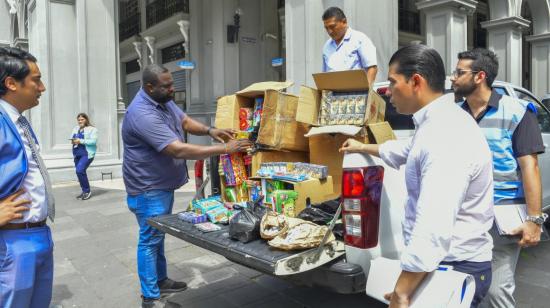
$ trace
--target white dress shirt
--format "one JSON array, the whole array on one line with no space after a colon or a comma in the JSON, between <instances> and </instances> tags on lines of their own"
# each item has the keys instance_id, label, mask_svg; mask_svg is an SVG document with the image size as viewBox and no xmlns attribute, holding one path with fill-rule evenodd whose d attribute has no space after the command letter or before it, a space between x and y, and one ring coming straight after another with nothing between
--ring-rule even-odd
<instances>
[{"instance_id":1,"label":"white dress shirt","mask_svg":"<svg viewBox=\"0 0 550 308\"><path fill-rule=\"evenodd\" d=\"M37 222L45 220L47 216L47 203L45 185L44 181L37 163L33 158L30 145L24 134L23 128L19 126L18 120L21 115L15 107L5 101L0 99L0 103L17 129L20 136L23 141L27 159L28 161L28 171L22 183L22 187L26 192L17 199L25 199L30 200L29 211L23 212L23 218L18 220L11 221L11 223L32 222Z\"/></svg>"},{"instance_id":2,"label":"white dress shirt","mask_svg":"<svg viewBox=\"0 0 550 308\"><path fill-rule=\"evenodd\" d=\"M406 163L406 184L408 195L403 223L404 249L401 255L401 265L403 270L414 272L430 272L436 269L441 261L464 261L481 262L490 261L492 257L492 239L488 232L493 222L493 195L492 156L485 138L475 121L455 104L453 94L448 94L440 97L415 113L413 117L416 128L414 136L406 140L388 141L380 146L379 155L389 166L397 168Z\"/></svg>"}]
</instances>

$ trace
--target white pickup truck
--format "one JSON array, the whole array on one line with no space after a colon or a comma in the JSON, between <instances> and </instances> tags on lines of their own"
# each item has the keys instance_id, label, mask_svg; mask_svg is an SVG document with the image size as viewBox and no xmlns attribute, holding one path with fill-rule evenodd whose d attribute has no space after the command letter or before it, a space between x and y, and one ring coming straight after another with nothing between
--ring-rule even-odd
<instances>
[{"instance_id":1,"label":"white pickup truck","mask_svg":"<svg viewBox=\"0 0 550 308\"><path fill-rule=\"evenodd\" d=\"M326 288L337 293L364 293L371 260L380 256L392 259L398 258L403 245L401 221L404 216L404 207L406 195L404 176L404 169L396 170L387 166L378 158L360 154L346 154L343 162L342 199L343 203L342 218L345 230L344 240L331 243L320 250L313 249L302 252L287 252L273 249L263 240L257 240L245 244L229 239L227 226L216 232L202 233L191 225L178 219L176 215L161 216L148 220L152 226L190 243L224 256L230 260L261 272L281 277L302 285ZM518 93L529 95L539 112L538 116L546 145L550 140L550 112L526 90L498 81L495 85L501 93L518 97ZM410 116L403 116L396 113L391 104L387 104L386 116L398 138L406 138L412 135L414 127ZM550 167L550 153L546 153L538 158L543 174L543 204L547 209L550 204L550 173L546 169ZM386 83L379 83L377 89L380 94L384 94ZM217 173L217 168L213 168L213 174Z\"/></svg>"}]
</instances>

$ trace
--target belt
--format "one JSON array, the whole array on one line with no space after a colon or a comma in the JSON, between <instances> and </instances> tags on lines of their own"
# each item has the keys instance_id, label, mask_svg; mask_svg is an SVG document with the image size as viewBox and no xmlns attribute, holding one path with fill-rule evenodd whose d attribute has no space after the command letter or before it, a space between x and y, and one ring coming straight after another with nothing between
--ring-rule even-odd
<instances>
[{"instance_id":1,"label":"belt","mask_svg":"<svg viewBox=\"0 0 550 308\"><path fill-rule=\"evenodd\" d=\"M0 230L9 230L26 229L40 227L46 226L46 220L42 220L44 221L36 222L14 223L9 223L3 226L0 226Z\"/></svg>"}]
</instances>

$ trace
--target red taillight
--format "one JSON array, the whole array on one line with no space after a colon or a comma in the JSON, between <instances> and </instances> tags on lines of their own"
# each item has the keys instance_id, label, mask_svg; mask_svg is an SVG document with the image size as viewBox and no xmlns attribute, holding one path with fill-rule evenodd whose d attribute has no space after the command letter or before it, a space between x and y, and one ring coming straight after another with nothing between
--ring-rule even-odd
<instances>
[{"instance_id":1,"label":"red taillight","mask_svg":"<svg viewBox=\"0 0 550 308\"><path fill-rule=\"evenodd\" d=\"M378 88L377 91L378 94L384 96L382 95L386 95L387 90L388 92L388 87L380 87L382 88Z\"/></svg>"},{"instance_id":2,"label":"red taillight","mask_svg":"<svg viewBox=\"0 0 550 308\"><path fill-rule=\"evenodd\" d=\"M344 170L342 184L343 182L343 188L342 190L344 198L353 197L361 197L364 193L365 188L364 185L364 179L362 170Z\"/></svg>"},{"instance_id":3,"label":"red taillight","mask_svg":"<svg viewBox=\"0 0 550 308\"><path fill-rule=\"evenodd\" d=\"M380 211L380 203L382 188L384 168L380 166L374 166L370 167L353 169L344 169L342 182L343 188L342 200L343 204L342 215L342 219L345 227L344 240L346 244L363 249L376 247L378 242Z\"/></svg>"}]
</instances>

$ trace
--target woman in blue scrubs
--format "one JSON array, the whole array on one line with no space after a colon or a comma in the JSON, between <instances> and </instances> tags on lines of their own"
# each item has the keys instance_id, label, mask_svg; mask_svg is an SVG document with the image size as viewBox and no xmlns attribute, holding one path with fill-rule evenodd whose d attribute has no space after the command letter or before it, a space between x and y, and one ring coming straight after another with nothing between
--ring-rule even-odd
<instances>
[{"instance_id":1,"label":"woman in blue scrubs","mask_svg":"<svg viewBox=\"0 0 550 308\"><path fill-rule=\"evenodd\" d=\"M77 117L78 125L73 130L71 140L73 147L73 153L76 172L82 191L80 195L76 197L78 199L87 200L91 198L91 191L86 171L93 160L96 152L97 134L97 129L91 125L88 115L84 113L80 113Z\"/></svg>"}]
</instances>

